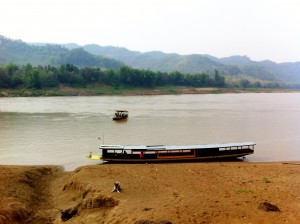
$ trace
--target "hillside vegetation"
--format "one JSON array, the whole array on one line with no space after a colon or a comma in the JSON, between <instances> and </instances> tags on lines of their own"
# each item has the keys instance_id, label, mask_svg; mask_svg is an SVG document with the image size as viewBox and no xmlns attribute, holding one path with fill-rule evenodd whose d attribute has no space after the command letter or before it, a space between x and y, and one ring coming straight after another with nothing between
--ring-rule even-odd
<instances>
[{"instance_id":1,"label":"hillside vegetation","mask_svg":"<svg viewBox=\"0 0 300 224\"><path fill-rule=\"evenodd\" d=\"M223 58L218 58L213 56L196 54L190 55L168 54L156 51L143 53L135 51L131 51L125 48L115 47L110 46L106 47L93 44L82 46L82 48L91 53L96 55L100 55L116 59L129 66L142 69L148 69L165 72L178 71L184 73L194 74L203 72L208 73L213 73L214 70L218 70L221 73L234 79L242 77L250 79L254 79L270 81L276 81L288 83L300 83L300 62L296 62L276 63L268 60L259 62L253 61L248 56L234 56ZM73 49L81 46L77 45L73 45L70 49Z\"/></svg>"},{"instance_id":2,"label":"hillside vegetation","mask_svg":"<svg viewBox=\"0 0 300 224\"><path fill-rule=\"evenodd\" d=\"M5 65L11 63L19 65L25 65L29 63L34 66L43 65L41 66L49 65L56 66L61 64L65 64L69 63L79 67L94 67L110 69L117 69L124 64L113 59L102 56L94 55L88 52L81 48L70 50L60 45L54 44L43 44L37 45L29 44L25 43L20 40L13 40L0 36L0 63Z\"/></svg>"},{"instance_id":3,"label":"hillside vegetation","mask_svg":"<svg viewBox=\"0 0 300 224\"><path fill-rule=\"evenodd\" d=\"M30 44L0 36L0 88L23 88L32 89L55 88L61 85L83 87L93 85L109 85L117 88L124 87L139 87L148 88L172 86L199 87L236 88L279 88L300 89L300 62L279 64L269 61L256 62L251 60L246 56L235 56L224 58L218 58L208 55L190 55L168 54L157 51L143 53L122 48L109 46L103 47L94 44L82 46L75 44L59 45L55 44Z\"/></svg>"}]
</instances>

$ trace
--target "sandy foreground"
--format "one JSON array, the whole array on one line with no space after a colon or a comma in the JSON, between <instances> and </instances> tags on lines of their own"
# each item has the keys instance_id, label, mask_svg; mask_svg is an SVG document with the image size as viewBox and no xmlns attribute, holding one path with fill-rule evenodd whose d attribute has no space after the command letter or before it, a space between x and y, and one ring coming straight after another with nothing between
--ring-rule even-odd
<instances>
[{"instance_id":1,"label":"sandy foreground","mask_svg":"<svg viewBox=\"0 0 300 224\"><path fill-rule=\"evenodd\" d=\"M262 223L266 224L299 223L300 217L300 162L286 163L213 162L207 163L134 164L105 164L80 167L71 172L64 172L60 166L0 166L0 223L44 223L134 223L138 224L195 223L207 224L212 223ZM281 211L267 211L258 206L262 202L267 202L278 207ZM111 192L115 181L120 181L122 189L121 193Z\"/></svg>"}]
</instances>

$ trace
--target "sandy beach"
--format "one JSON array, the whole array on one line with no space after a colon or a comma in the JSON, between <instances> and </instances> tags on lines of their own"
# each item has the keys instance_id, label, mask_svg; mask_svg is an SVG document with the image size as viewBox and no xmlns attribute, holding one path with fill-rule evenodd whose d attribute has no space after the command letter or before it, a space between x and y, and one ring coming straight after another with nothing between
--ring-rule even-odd
<instances>
[{"instance_id":1,"label":"sandy beach","mask_svg":"<svg viewBox=\"0 0 300 224\"><path fill-rule=\"evenodd\" d=\"M172 223L266 223L278 224L287 223L298 223L300 219L300 163L260 163L238 162L211 162L207 163L136 164L105 164L80 167L71 172L64 172L62 167L56 166L0 166L0 178L1 182L0 191L0 223L44 223L135 223L139 224ZM268 211L260 206L262 202L267 202L277 207L280 211ZM121 193L112 192L115 180L121 183Z\"/></svg>"}]
</instances>

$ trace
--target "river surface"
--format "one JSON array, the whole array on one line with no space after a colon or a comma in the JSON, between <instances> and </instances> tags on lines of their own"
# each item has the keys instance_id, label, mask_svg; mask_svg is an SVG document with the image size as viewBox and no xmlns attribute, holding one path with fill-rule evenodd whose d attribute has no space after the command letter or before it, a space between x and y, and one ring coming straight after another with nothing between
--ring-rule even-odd
<instances>
[{"instance_id":1,"label":"river surface","mask_svg":"<svg viewBox=\"0 0 300 224\"><path fill-rule=\"evenodd\" d=\"M64 166L66 170L72 170L79 166L100 163L96 161L91 161L86 157L90 151L97 152L100 144L152 145L156 144L173 145L243 142L252 141L256 143L254 155L247 156L247 161L263 162L280 161L300 161L300 93L245 93L243 94L218 94L180 95L152 96L124 96L52 97L0 98L0 164L33 165L40 165L51 164ZM116 122L111 119L116 109L128 109L130 118L125 122Z\"/></svg>"}]
</instances>

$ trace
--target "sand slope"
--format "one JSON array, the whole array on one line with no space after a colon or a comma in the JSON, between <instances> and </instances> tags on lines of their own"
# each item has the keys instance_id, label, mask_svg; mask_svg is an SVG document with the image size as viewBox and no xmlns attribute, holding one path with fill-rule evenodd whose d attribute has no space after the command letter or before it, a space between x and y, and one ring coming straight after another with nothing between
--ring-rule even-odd
<instances>
[{"instance_id":1,"label":"sand slope","mask_svg":"<svg viewBox=\"0 0 300 224\"><path fill-rule=\"evenodd\" d=\"M0 166L1 193L0 200L0 223L132 223L168 223L228 223L298 223L300 219L300 163L292 163L288 164L278 163L215 162L210 163L134 164L111 164L80 167L72 172L63 172L60 167L50 166L34 166L30 167L18 166ZM259 203L265 201L279 207L280 212L267 212L258 208ZM122 193L111 192L115 180L121 182ZM68 220L62 221L62 210L68 215Z\"/></svg>"}]
</instances>

